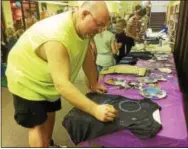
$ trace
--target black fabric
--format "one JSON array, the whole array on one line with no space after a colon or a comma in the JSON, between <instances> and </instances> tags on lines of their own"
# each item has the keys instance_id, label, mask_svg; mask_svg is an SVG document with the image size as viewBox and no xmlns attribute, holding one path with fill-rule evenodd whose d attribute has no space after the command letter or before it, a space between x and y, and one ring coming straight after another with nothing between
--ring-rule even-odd
<instances>
[{"instance_id":1,"label":"black fabric","mask_svg":"<svg viewBox=\"0 0 188 149\"><path fill-rule=\"evenodd\" d=\"M129 56L133 56L140 59L144 60L148 60L153 58L154 56L151 52L145 51L147 52L133 52L129 53L128 57Z\"/></svg>"},{"instance_id":2,"label":"black fabric","mask_svg":"<svg viewBox=\"0 0 188 149\"><path fill-rule=\"evenodd\" d=\"M91 139L107 134L114 132L119 130L128 129L137 136L142 139L146 139L155 136L157 132L161 129L161 125L157 122L154 120L152 115L153 113L156 109L160 109L159 105L153 102L149 99L137 100L129 99L121 96L113 95L100 94L94 93L90 93L86 95L86 96L93 101L99 104L103 104L107 103L112 105L118 110L118 114L116 118L113 122L108 122L104 123L99 121L95 118L84 112L76 108L73 108L65 117L63 123L63 125L67 130L72 140L75 144L77 144L83 141ZM123 110L119 109L123 108Z\"/></svg>"},{"instance_id":3,"label":"black fabric","mask_svg":"<svg viewBox=\"0 0 188 149\"><path fill-rule=\"evenodd\" d=\"M117 43L122 43L122 45L120 49L119 50L119 54L116 58L116 63L120 63L118 62L130 52L132 47L135 45L134 40L133 38L126 36L127 35L123 32L119 34L116 34L115 36ZM125 44L126 46L126 54L125 51Z\"/></svg>"},{"instance_id":4,"label":"black fabric","mask_svg":"<svg viewBox=\"0 0 188 149\"><path fill-rule=\"evenodd\" d=\"M57 111L61 109L61 101L60 99L54 102L44 101L32 101L24 99L16 95L13 95L13 99L15 111L14 117L17 123L22 126L27 128L31 128L35 126L43 124L46 121L47 117L47 113L49 112L53 112Z\"/></svg>"},{"instance_id":5,"label":"black fabric","mask_svg":"<svg viewBox=\"0 0 188 149\"><path fill-rule=\"evenodd\" d=\"M147 44L159 44L159 38L155 37L148 37L150 38L146 38Z\"/></svg>"},{"instance_id":6,"label":"black fabric","mask_svg":"<svg viewBox=\"0 0 188 149\"><path fill-rule=\"evenodd\" d=\"M177 27L175 44L174 51L174 55L177 72L179 81L180 88L181 90L184 94L188 94L188 1L181 1L180 4L179 15L178 19L179 18Z\"/></svg>"},{"instance_id":7,"label":"black fabric","mask_svg":"<svg viewBox=\"0 0 188 149\"><path fill-rule=\"evenodd\" d=\"M184 108L186 117L187 129L188 127L188 68L187 70L188 64L188 28L187 30L188 22L188 1L180 1L180 6L178 19L178 23L176 33L175 45L174 50L174 57L177 71L180 88L183 93L184 97Z\"/></svg>"},{"instance_id":8,"label":"black fabric","mask_svg":"<svg viewBox=\"0 0 188 149\"><path fill-rule=\"evenodd\" d=\"M120 60L118 64L126 64L135 65L137 63L138 59L136 57L132 56L128 56L124 57Z\"/></svg>"}]
</instances>

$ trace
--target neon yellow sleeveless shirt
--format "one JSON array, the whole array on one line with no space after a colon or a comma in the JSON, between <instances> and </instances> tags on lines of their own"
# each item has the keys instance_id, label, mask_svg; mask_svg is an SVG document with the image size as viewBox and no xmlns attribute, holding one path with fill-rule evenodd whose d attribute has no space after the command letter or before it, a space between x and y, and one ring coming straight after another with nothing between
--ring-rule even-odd
<instances>
[{"instance_id":1,"label":"neon yellow sleeveless shirt","mask_svg":"<svg viewBox=\"0 0 188 149\"><path fill-rule=\"evenodd\" d=\"M44 100L55 101L60 97L60 93L56 90L51 76L48 67L47 62L44 61L36 55L35 50L40 46L47 41L51 40L60 42L67 48L70 59L71 73L71 81L74 81L81 67L85 57L87 50L88 43L89 39L82 40L77 34L72 21L72 12L68 11L70 12L63 13L46 19L42 21L38 22L30 28L23 34L9 53L8 62L6 73L7 78L8 82L8 87L10 91L14 94L26 99L35 101ZM51 49L52 53L55 49Z\"/></svg>"}]
</instances>

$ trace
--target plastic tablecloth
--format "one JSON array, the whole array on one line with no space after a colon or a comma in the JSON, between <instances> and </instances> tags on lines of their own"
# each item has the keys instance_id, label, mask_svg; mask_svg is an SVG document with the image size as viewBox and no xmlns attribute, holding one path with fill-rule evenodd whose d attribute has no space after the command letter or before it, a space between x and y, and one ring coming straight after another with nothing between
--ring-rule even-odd
<instances>
[{"instance_id":1,"label":"plastic tablecloth","mask_svg":"<svg viewBox=\"0 0 188 149\"><path fill-rule=\"evenodd\" d=\"M168 61L159 61L153 62L141 60L138 61L137 64L138 67L145 67L149 69L156 74L161 74L167 78L167 82L160 82L158 83L161 88L167 92L167 96L165 99L155 100L153 101L157 103L161 106L160 116L162 124L162 130L153 138L145 140L142 140L137 137L128 130L119 131L113 133L80 143L79 145L84 147L88 147L92 144L97 144L106 147L188 147L188 130L187 132L185 117L183 107L183 101L182 94L179 87L174 62L172 55L169 55ZM126 81L135 80L137 76L120 75L116 75L107 75L103 78L102 82L107 88L109 94L121 95L130 98L139 100L143 98L136 89L129 89L127 90L123 89L117 89L117 87L111 86L104 83L105 80L111 78L122 78L126 80ZM170 74L161 73L157 68L164 67L165 64L171 64L172 73Z\"/></svg>"}]
</instances>

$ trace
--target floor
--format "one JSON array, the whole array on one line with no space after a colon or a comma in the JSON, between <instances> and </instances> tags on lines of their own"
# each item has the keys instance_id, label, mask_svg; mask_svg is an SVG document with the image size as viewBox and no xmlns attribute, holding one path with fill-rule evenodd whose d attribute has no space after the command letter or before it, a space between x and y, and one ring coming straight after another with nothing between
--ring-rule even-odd
<instances>
[{"instance_id":1,"label":"floor","mask_svg":"<svg viewBox=\"0 0 188 149\"><path fill-rule=\"evenodd\" d=\"M7 88L2 88L1 94L2 99L2 103L1 101L2 106L1 110L2 122L1 120L2 125L1 134L2 134L1 143L1 147L28 147L28 141L27 137L28 137L27 133L27 129L24 128L18 125L17 124L13 118L14 112L12 100L12 97L10 93ZM63 100L62 104L62 108L56 115L56 121L53 136L55 143L65 146L71 147L75 147L75 146L69 139L69 138L68 134L64 128L63 129L62 122L64 117L67 113L73 106L69 104L66 100ZM81 92L85 94L86 92L86 88L84 80L84 74L82 70L79 73L77 78L74 84Z\"/></svg>"}]
</instances>

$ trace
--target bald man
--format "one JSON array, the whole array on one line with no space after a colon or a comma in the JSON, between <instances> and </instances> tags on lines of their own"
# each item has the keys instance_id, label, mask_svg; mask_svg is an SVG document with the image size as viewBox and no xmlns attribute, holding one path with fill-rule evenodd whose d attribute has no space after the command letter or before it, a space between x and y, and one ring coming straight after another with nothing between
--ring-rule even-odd
<instances>
[{"instance_id":1,"label":"bald man","mask_svg":"<svg viewBox=\"0 0 188 149\"><path fill-rule=\"evenodd\" d=\"M117 111L110 105L99 105L91 101L78 90L72 83L75 79L82 65L93 91L103 92L107 90L105 87L97 83L97 78L95 65L91 58L90 50L88 50L88 44L90 39L96 34L102 31L109 19L109 13L106 4L103 2L93 2L84 2L80 8L74 12L69 11L46 19L36 23L23 34L18 41L9 54L6 74L8 81L8 88L13 95L15 112L14 118L18 124L28 129L30 147L48 147L49 143L51 139L55 120L55 112L61 109L60 95L69 102L76 107L86 112L103 122L112 121L115 117Z\"/></svg>"}]
</instances>

